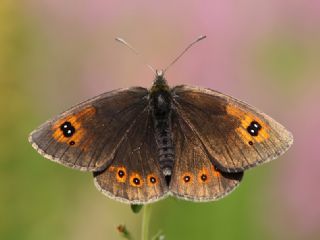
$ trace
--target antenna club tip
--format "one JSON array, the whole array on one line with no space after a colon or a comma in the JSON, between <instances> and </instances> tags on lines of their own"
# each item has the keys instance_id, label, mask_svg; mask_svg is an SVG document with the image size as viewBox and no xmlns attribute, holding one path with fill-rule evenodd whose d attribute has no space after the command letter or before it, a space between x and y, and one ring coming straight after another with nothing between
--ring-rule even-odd
<instances>
[{"instance_id":1,"label":"antenna club tip","mask_svg":"<svg viewBox=\"0 0 320 240\"><path fill-rule=\"evenodd\" d=\"M121 43L125 42L122 38L118 37L115 37L115 41L121 42Z\"/></svg>"},{"instance_id":2,"label":"antenna club tip","mask_svg":"<svg viewBox=\"0 0 320 240\"><path fill-rule=\"evenodd\" d=\"M205 35L200 35L198 38L199 41L204 39L208 37Z\"/></svg>"}]
</instances>

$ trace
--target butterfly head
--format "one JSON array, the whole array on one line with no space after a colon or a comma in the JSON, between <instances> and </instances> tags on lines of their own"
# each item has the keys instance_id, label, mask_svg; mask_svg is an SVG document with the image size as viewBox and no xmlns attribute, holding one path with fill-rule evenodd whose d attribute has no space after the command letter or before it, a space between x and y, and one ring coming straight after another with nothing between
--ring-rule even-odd
<instances>
[{"instance_id":1,"label":"butterfly head","mask_svg":"<svg viewBox=\"0 0 320 240\"><path fill-rule=\"evenodd\" d=\"M162 70L156 70L155 74L156 72L156 74L154 82L154 84L167 84L166 79L164 77L164 71Z\"/></svg>"},{"instance_id":2,"label":"butterfly head","mask_svg":"<svg viewBox=\"0 0 320 240\"><path fill-rule=\"evenodd\" d=\"M151 90L151 92L153 92L161 90L167 90L165 91L169 90L169 87L165 78L164 77L164 71L162 70L156 70L156 74Z\"/></svg>"}]
</instances>

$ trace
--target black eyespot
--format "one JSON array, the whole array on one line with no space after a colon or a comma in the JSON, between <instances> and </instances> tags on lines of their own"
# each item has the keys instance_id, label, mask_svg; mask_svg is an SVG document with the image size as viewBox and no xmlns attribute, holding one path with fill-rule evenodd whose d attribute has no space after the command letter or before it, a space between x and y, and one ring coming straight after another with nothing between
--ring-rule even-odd
<instances>
[{"instance_id":1,"label":"black eyespot","mask_svg":"<svg viewBox=\"0 0 320 240\"><path fill-rule=\"evenodd\" d=\"M74 141L70 141L69 144L69 145L73 146L71 145L75 145L75 142Z\"/></svg>"},{"instance_id":2,"label":"black eyespot","mask_svg":"<svg viewBox=\"0 0 320 240\"><path fill-rule=\"evenodd\" d=\"M252 136L257 136L262 127L261 126L258 122L254 121L253 120L247 128L248 133Z\"/></svg>"},{"instance_id":3,"label":"black eyespot","mask_svg":"<svg viewBox=\"0 0 320 240\"><path fill-rule=\"evenodd\" d=\"M260 124L256 121L252 121L250 125L251 126L255 129L260 130L262 128Z\"/></svg>"},{"instance_id":4,"label":"black eyespot","mask_svg":"<svg viewBox=\"0 0 320 240\"><path fill-rule=\"evenodd\" d=\"M253 145L253 142L251 141L247 142L250 144L248 145Z\"/></svg>"},{"instance_id":5,"label":"black eyespot","mask_svg":"<svg viewBox=\"0 0 320 240\"><path fill-rule=\"evenodd\" d=\"M247 129L248 133L252 136L257 136L258 134L258 130L252 127L251 128L251 124Z\"/></svg>"},{"instance_id":6,"label":"black eyespot","mask_svg":"<svg viewBox=\"0 0 320 240\"><path fill-rule=\"evenodd\" d=\"M140 185L140 179L137 178L133 178L133 183L136 185Z\"/></svg>"},{"instance_id":7,"label":"black eyespot","mask_svg":"<svg viewBox=\"0 0 320 240\"><path fill-rule=\"evenodd\" d=\"M65 122L60 126L60 130L62 131L64 136L66 137L70 137L75 133L75 129L70 122L67 121Z\"/></svg>"},{"instance_id":8,"label":"black eyespot","mask_svg":"<svg viewBox=\"0 0 320 240\"><path fill-rule=\"evenodd\" d=\"M191 179L191 177L189 176L184 176L184 178L183 178L186 183L190 181Z\"/></svg>"},{"instance_id":9,"label":"black eyespot","mask_svg":"<svg viewBox=\"0 0 320 240\"><path fill-rule=\"evenodd\" d=\"M156 178L154 177L150 177L150 182L154 184L155 182L156 184Z\"/></svg>"},{"instance_id":10,"label":"black eyespot","mask_svg":"<svg viewBox=\"0 0 320 240\"><path fill-rule=\"evenodd\" d=\"M119 170L118 172L118 176L121 178L122 178L126 175L125 174L123 170Z\"/></svg>"},{"instance_id":11,"label":"black eyespot","mask_svg":"<svg viewBox=\"0 0 320 240\"><path fill-rule=\"evenodd\" d=\"M208 180L207 179L207 175L206 174L202 174L201 176L201 180L204 181Z\"/></svg>"}]
</instances>

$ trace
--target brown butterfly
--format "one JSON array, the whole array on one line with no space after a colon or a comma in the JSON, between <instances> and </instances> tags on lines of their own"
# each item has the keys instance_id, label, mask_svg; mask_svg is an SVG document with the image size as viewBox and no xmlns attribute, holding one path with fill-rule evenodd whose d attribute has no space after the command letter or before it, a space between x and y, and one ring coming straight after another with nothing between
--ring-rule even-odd
<instances>
[{"instance_id":1,"label":"brown butterfly","mask_svg":"<svg viewBox=\"0 0 320 240\"><path fill-rule=\"evenodd\" d=\"M241 101L213 90L183 85L170 88L165 80L163 71L157 71L153 86L149 89L138 87L117 90L105 93L79 104L45 123L30 134L29 140L37 151L46 158L66 166L84 171L92 171L97 188L104 194L112 198L126 203L141 204L153 202L170 195L192 201L209 201L218 199L230 193L241 181L244 170L272 160L283 154L293 144L293 137L284 127L265 114Z\"/></svg>"}]
</instances>

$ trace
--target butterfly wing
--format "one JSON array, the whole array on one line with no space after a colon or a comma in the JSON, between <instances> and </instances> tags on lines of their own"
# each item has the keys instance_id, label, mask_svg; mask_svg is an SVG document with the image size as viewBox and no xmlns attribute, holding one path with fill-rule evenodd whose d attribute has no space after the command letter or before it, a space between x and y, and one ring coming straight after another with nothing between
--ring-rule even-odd
<instances>
[{"instance_id":1,"label":"butterfly wing","mask_svg":"<svg viewBox=\"0 0 320 240\"><path fill-rule=\"evenodd\" d=\"M170 185L170 190L174 196L188 200L197 201L208 201L220 199L232 191L238 185L242 178L243 174L242 172L234 173L226 173L222 172L215 167L210 160L210 158L203 145L197 135L192 131L192 127L178 114L174 114L173 128L173 132L175 147L175 159L172 178Z\"/></svg>"},{"instance_id":2,"label":"butterfly wing","mask_svg":"<svg viewBox=\"0 0 320 240\"><path fill-rule=\"evenodd\" d=\"M136 87L135 88L123 89L105 93L82 103L66 111L60 115L46 122L30 134L29 139L35 149L41 154L47 158L66 166L82 170L92 171L104 169L109 162L114 158L115 151L123 140L126 133L135 123L138 115L142 113L148 104L147 97L148 93L147 89Z\"/></svg>"},{"instance_id":3,"label":"butterfly wing","mask_svg":"<svg viewBox=\"0 0 320 240\"><path fill-rule=\"evenodd\" d=\"M124 140L120 145L116 152L111 164L104 170L100 172L94 172L95 182L96 187L104 194L112 198L126 203L137 204L143 204L153 202L165 196L168 190L166 183L159 166L153 119L150 110L148 108L138 116L135 124L127 133Z\"/></svg>"},{"instance_id":4,"label":"butterfly wing","mask_svg":"<svg viewBox=\"0 0 320 240\"><path fill-rule=\"evenodd\" d=\"M210 156L213 164L223 171L234 172L238 172L268 161L274 159L282 154L289 148L293 141L292 135L284 127L268 116L256 109L243 102L231 97L209 89L204 89L186 86L177 86L172 89L174 107L177 112L190 127L199 140L201 144Z\"/></svg>"}]
</instances>

